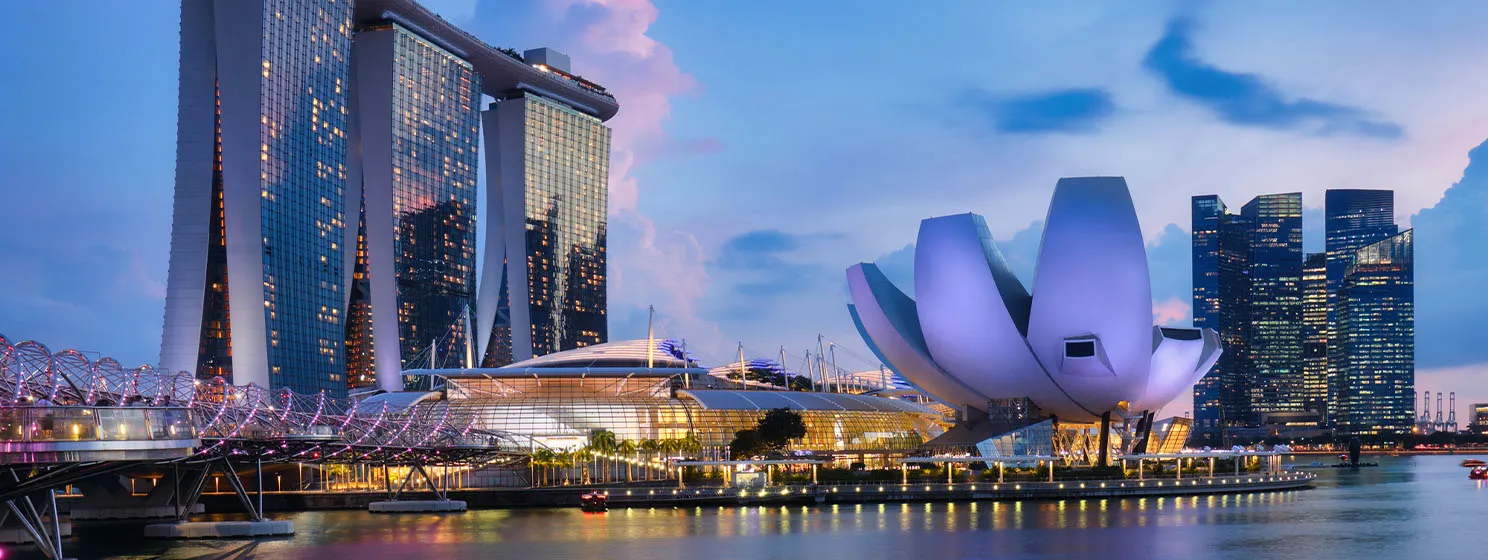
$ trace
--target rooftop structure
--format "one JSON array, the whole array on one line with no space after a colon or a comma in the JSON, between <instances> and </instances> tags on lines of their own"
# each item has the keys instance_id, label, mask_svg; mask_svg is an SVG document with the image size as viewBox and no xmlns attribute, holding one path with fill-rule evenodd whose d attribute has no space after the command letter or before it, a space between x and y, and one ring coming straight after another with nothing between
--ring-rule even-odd
<instances>
[{"instance_id":1,"label":"rooftop structure","mask_svg":"<svg viewBox=\"0 0 1488 560\"><path fill-rule=\"evenodd\" d=\"M943 431L939 412L914 402L873 396L799 391L717 389L708 371L689 358L686 368L674 341L657 339L614 342L544 356L498 368L474 368L406 371L407 375L437 377L439 391L427 393L387 393L364 400L364 406L379 406L384 402L426 409L425 414L439 414L445 409L476 418L477 427L501 426L503 431L531 438L536 443L556 450L582 446L597 429L613 432L618 440L633 441L687 439L697 441L703 458L724 459L736 431L753 427L766 411L782 407L799 412L807 424L808 434L792 448L819 452L908 453Z\"/></svg>"}]
</instances>

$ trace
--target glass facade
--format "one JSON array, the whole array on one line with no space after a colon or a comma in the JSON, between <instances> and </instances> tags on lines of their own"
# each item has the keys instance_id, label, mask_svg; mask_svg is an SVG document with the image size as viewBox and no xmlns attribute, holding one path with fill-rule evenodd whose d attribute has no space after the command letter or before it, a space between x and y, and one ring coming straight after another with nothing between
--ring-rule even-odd
<instances>
[{"instance_id":1,"label":"glass facade","mask_svg":"<svg viewBox=\"0 0 1488 560\"><path fill-rule=\"evenodd\" d=\"M1249 319L1250 325L1248 358L1252 373L1251 412L1255 415L1273 412L1294 412L1304 409L1301 339L1302 307L1300 288L1303 264L1302 233L1302 198L1300 192L1257 196L1243 207L1242 216L1249 229Z\"/></svg>"},{"instance_id":2,"label":"glass facade","mask_svg":"<svg viewBox=\"0 0 1488 560\"><path fill-rule=\"evenodd\" d=\"M347 178L348 62L351 44L351 5L342 1L268 0L265 4L265 33L262 90L262 188L263 281L271 383L305 393L325 391L335 395L344 394L343 261L340 244L344 236L343 196Z\"/></svg>"},{"instance_id":3,"label":"glass facade","mask_svg":"<svg viewBox=\"0 0 1488 560\"><path fill-rule=\"evenodd\" d=\"M671 376L565 376L547 374L538 376L448 378L448 399L421 405L447 408L476 419L475 428L500 430L531 437L538 443L553 449L581 448L594 430L611 430L619 441L645 442L694 437L702 446L701 456L711 459L727 459L727 448L737 431L754 427L769 407L727 406L724 402L750 403L749 396L783 396L782 404L800 412L807 427L807 436L792 443L792 449L840 452L909 452L943 431L937 414L929 409L878 397L762 391L677 390L682 381ZM851 409L859 400L882 401L881 406ZM827 399L826 406L815 406L813 397ZM830 404L832 398L844 401L847 408ZM790 404L792 395L802 398L799 404Z\"/></svg>"},{"instance_id":4,"label":"glass facade","mask_svg":"<svg viewBox=\"0 0 1488 560\"><path fill-rule=\"evenodd\" d=\"M1303 406L1304 410L1318 413L1320 419L1326 419L1328 398L1327 357L1328 338L1327 315L1326 253L1312 253L1304 259L1302 282L1302 344Z\"/></svg>"},{"instance_id":5,"label":"glass facade","mask_svg":"<svg viewBox=\"0 0 1488 560\"><path fill-rule=\"evenodd\" d=\"M1325 192L1325 236L1327 263L1328 330L1332 341L1337 339L1337 315L1340 310L1338 293L1342 286L1346 270L1358 249L1396 235L1398 228L1394 222L1393 191L1365 189L1331 189ZM1328 403L1340 403L1342 388L1342 346L1333 343L1328 349ZM1330 424L1337 420L1329 417Z\"/></svg>"},{"instance_id":6,"label":"glass facade","mask_svg":"<svg viewBox=\"0 0 1488 560\"><path fill-rule=\"evenodd\" d=\"M362 217L359 224L353 272L349 289L350 293L347 317L345 352L347 367L348 388L362 388L376 385L372 335L373 330L367 255L365 213L365 205L361 204L357 215Z\"/></svg>"},{"instance_id":7,"label":"glass facade","mask_svg":"<svg viewBox=\"0 0 1488 560\"><path fill-rule=\"evenodd\" d=\"M1357 250L1345 272L1337 300L1337 339L1341 357L1338 428L1348 434L1407 434L1414 424L1414 329L1413 230L1406 231Z\"/></svg>"},{"instance_id":8,"label":"glass facade","mask_svg":"<svg viewBox=\"0 0 1488 560\"><path fill-rule=\"evenodd\" d=\"M607 278L606 229L608 162L610 131L600 120L553 101L534 95L525 95L525 151L524 174L526 253L533 356L607 342Z\"/></svg>"},{"instance_id":9,"label":"glass facade","mask_svg":"<svg viewBox=\"0 0 1488 560\"><path fill-rule=\"evenodd\" d=\"M391 33L391 83L385 84L391 96L391 162L373 161L373 165L391 164L392 249L397 309L384 311L371 306L370 289L362 251L358 252L350 309L362 323L347 327L348 375L353 385L375 385L374 361L363 355L352 361L351 349L362 351L377 334L370 327L374 313L396 312L401 367L431 367L430 358L437 360L433 367L462 366L467 345L465 314L473 302L475 282L475 200L478 177L478 150L481 78L467 62L393 23L365 29L358 33ZM359 222L368 222L364 203Z\"/></svg>"},{"instance_id":10,"label":"glass facade","mask_svg":"<svg viewBox=\"0 0 1488 560\"><path fill-rule=\"evenodd\" d=\"M233 207L224 182L222 89L215 89L215 118L207 263L196 370L198 378L234 378L231 312L228 283L249 283L243 293L254 293L260 283L264 300L240 302L236 314L263 313L269 384L306 393L328 390L337 395L344 391L341 241L344 223L341 205L346 179L348 58L351 44L351 4L333 0L262 0L262 38L254 43L260 51L261 68L256 68L257 125L254 160L257 188L250 184L258 208L239 203ZM230 247L252 247L262 261L262 277L230 269ZM262 240L235 239L229 233L229 215L232 220L258 220ZM253 336L254 329L245 329L243 336ZM243 138L245 131L235 130L235 137ZM190 25L204 25L193 16ZM246 4L234 7L256 10Z\"/></svg>"},{"instance_id":11,"label":"glass facade","mask_svg":"<svg viewBox=\"0 0 1488 560\"><path fill-rule=\"evenodd\" d=\"M1246 221L1240 216L1228 213L1223 201L1213 195L1193 197L1193 241L1194 327L1213 329L1219 334L1224 351L1215 367L1194 386L1194 412L1196 436L1214 445L1222 441L1225 428L1245 425L1250 417L1250 378L1248 341L1250 330L1250 287L1248 271L1250 256L1250 232Z\"/></svg>"}]
</instances>

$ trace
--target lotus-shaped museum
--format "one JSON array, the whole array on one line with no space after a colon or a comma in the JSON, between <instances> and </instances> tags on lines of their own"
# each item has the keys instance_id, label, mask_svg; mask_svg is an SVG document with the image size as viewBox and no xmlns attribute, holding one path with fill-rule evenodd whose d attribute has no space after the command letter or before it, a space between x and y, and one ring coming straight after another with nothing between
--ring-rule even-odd
<instances>
[{"instance_id":1,"label":"lotus-shaped museum","mask_svg":"<svg viewBox=\"0 0 1488 560\"><path fill-rule=\"evenodd\" d=\"M972 213L926 219L920 225L914 259L914 300L902 292L872 263L857 264L846 271L853 303L848 307L863 339L884 363L923 390L950 405L986 411L993 400L1027 398L1043 413L1066 421L1091 422L1110 412L1122 416L1157 410L1183 393L1214 366L1222 350L1213 330L1154 326L1151 287L1143 238L1127 184L1119 177L1062 178L1057 184L1046 220L1031 293L1014 274L993 241L983 218Z\"/></svg>"}]
</instances>

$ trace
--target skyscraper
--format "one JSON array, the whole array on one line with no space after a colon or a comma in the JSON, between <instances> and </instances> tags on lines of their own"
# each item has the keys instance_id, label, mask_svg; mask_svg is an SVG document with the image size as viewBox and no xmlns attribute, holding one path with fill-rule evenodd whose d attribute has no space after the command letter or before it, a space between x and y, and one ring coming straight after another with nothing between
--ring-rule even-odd
<instances>
[{"instance_id":1,"label":"skyscraper","mask_svg":"<svg viewBox=\"0 0 1488 560\"><path fill-rule=\"evenodd\" d=\"M1399 231L1394 222L1393 191L1368 189L1329 189L1325 194L1325 238L1327 261L1328 330L1331 334L1337 329L1338 295L1345 272L1356 252L1363 247L1395 235ZM1342 346L1334 344L1329 346L1328 369L1329 403L1339 403ZM1330 334L1329 339L1337 338Z\"/></svg>"},{"instance_id":2,"label":"skyscraper","mask_svg":"<svg viewBox=\"0 0 1488 560\"><path fill-rule=\"evenodd\" d=\"M1347 434L1405 434L1410 432L1414 421L1414 323L1413 230L1408 230L1364 247L1355 252L1344 272L1337 298L1336 338L1340 356L1338 428Z\"/></svg>"},{"instance_id":3,"label":"skyscraper","mask_svg":"<svg viewBox=\"0 0 1488 560\"><path fill-rule=\"evenodd\" d=\"M485 263L506 262L505 268L485 268L477 333L483 365L498 366L540 355L607 341L606 293L607 279L606 229L608 160L610 132L600 119L539 93L523 92L496 102L485 112L487 162L496 168L487 194L494 223L487 228ZM549 71L567 72L567 59L546 50L528 51L527 58L544 61Z\"/></svg>"},{"instance_id":4,"label":"skyscraper","mask_svg":"<svg viewBox=\"0 0 1488 560\"><path fill-rule=\"evenodd\" d=\"M395 22L373 22L357 30L353 52L354 83L353 94L361 151L352 155L361 180L348 188L348 207L359 228L348 228L345 246L356 246L366 257L346 264L356 278L348 305L370 318L371 364L357 359L349 376L355 385L368 384L385 375L397 375L405 366L462 365L467 347L464 316L474 303L477 168L481 77L470 63ZM360 348L357 343L365 333L348 332L348 348ZM366 329L358 323L347 330Z\"/></svg>"},{"instance_id":5,"label":"skyscraper","mask_svg":"<svg viewBox=\"0 0 1488 560\"><path fill-rule=\"evenodd\" d=\"M348 3L329 0L222 0L182 3L177 162L172 240L161 363L164 368L196 372L199 377L221 376L239 384L288 386L303 392L345 392L344 323L344 195L348 182L349 66L352 38L352 8Z\"/></svg>"},{"instance_id":6,"label":"skyscraper","mask_svg":"<svg viewBox=\"0 0 1488 560\"><path fill-rule=\"evenodd\" d=\"M1251 404L1253 414L1302 411L1303 395L1301 332L1302 306L1300 289L1302 272L1302 199L1300 193L1262 195L1254 198L1243 207L1242 214L1249 232L1249 323L1248 352L1253 378Z\"/></svg>"},{"instance_id":7,"label":"skyscraper","mask_svg":"<svg viewBox=\"0 0 1488 560\"><path fill-rule=\"evenodd\" d=\"M1328 343L1327 314L1326 253L1309 253L1304 260L1301 291L1302 296L1302 312L1301 331L1302 349L1303 409L1319 413L1321 418L1327 419L1328 387L1327 369Z\"/></svg>"},{"instance_id":8,"label":"skyscraper","mask_svg":"<svg viewBox=\"0 0 1488 560\"><path fill-rule=\"evenodd\" d=\"M579 280L557 282L585 305L565 326L578 330L572 338L604 339L603 190L608 161L608 132L600 123L619 111L614 98L601 87L569 72L561 54L541 51L537 61L489 46L410 0L206 0L182 2L180 96L174 219L161 366L295 391L344 394L349 382L401 389L401 367L442 355L459 364L471 356L468 313L475 290L476 148L482 93L502 102L540 97L561 113L543 112L530 119L529 129L550 128L548 140L515 145L512 160L550 162L535 170L567 190L547 202L556 215L593 216L595 191L601 202L585 231L598 231L585 251L561 255ZM596 130L603 131L602 149L590 147ZM579 119L588 125L587 136L575 136ZM488 145L501 135L486 129ZM488 268L505 271L500 258Z\"/></svg>"},{"instance_id":9,"label":"skyscraper","mask_svg":"<svg viewBox=\"0 0 1488 560\"><path fill-rule=\"evenodd\" d=\"M1249 247L1250 233L1245 220L1240 216L1228 213L1224 201L1213 195L1192 197L1194 327L1214 329L1219 333L1224 352L1215 368L1196 384L1194 391L1195 436L1215 444L1220 444L1226 427L1245 426L1251 416L1249 349L1250 318Z\"/></svg>"}]
</instances>

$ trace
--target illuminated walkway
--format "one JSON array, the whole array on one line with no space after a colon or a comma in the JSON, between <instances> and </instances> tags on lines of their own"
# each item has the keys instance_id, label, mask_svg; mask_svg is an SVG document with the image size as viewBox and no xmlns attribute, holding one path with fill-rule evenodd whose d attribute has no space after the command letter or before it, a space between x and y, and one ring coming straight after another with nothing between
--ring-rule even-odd
<instances>
[{"instance_id":1,"label":"illuminated walkway","mask_svg":"<svg viewBox=\"0 0 1488 560\"><path fill-rule=\"evenodd\" d=\"M0 480L0 525L14 518L49 558L61 558L61 525L56 515L54 490L85 478L115 472L143 463L172 464L174 488L172 500L178 514L191 511L213 471L225 474L252 519L262 519L261 498L254 504L238 476L239 466L278 462L331 463L408 467L410 481L416 471L442 497L423 469L435 465L491 466L523 460L533 444L505 433L474 429L471 419L458 411L364 403L259 387L230 385L220 378L201 382L188 372L161 372L148 365L127 369L111 358L90 359L76 350L53 351L34 341L14 342L0 334L0 468L9 470Z\"/></svg>"}]
</instances>

